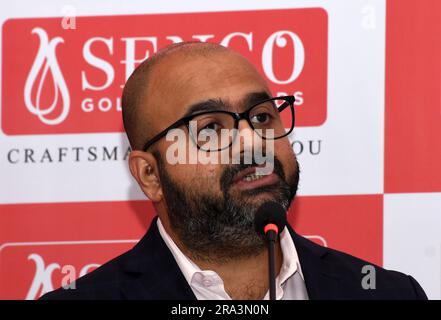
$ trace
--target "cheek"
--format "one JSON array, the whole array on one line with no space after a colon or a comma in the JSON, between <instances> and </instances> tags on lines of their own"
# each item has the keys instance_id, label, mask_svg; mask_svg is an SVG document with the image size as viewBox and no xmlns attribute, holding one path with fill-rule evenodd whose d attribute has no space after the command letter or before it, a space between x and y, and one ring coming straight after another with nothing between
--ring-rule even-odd
<instances>
[{"instance_id":1,"label":"cheek","mask_svg":"<svg viewBox=\"0 0 441 320\"><path fill-rule=\"evenodd\" d=\"M180 163L173 165L166 163L164 168L177 184L178 182L183 188L188 187L194 190L198 190L201 192L208 192L212 190L220 190L220 178L223 171L223 166L221 163L221 157L219 152L210 154L208 154L203 151L197 149L191 141L190 144L185 146L186 157L185 160L188 163ZM167 150L165 145L161 150L165 160Z\"/></svg>"},{"instance_id":2,"label":"cheek","mask_svg":"<svg viewBox=\"0 0 441 320\"><path fill-rule=\"evenodd\" d=\"M287 174L292 174L296 169L296 157L292 147L288 139L280 139L284 141L277 141L274 145L275 152L275 156L279 159L283 166Z\"/></svg>"},{"instance_id":3,"label":"cheek","mask_svg":"<svg viewBox=\"0 0 441 320\"><path fill-rule=\"evenodd\" d=\"M219 189L219 184L221 171L218 165L190 164L177 164L179 165L169 166L166 168L175 181L181 183L183 187L189 187L194 190L198 190L207 192L213 190Z\"/></svg>"},{"instance_id":4,"label":"cheek","mask_svg":"<svg viewBox=\"0 0 441 320\"><path fill-rule=\"evenodd\" d=\"M199 181L199 185L203 188L207 188L207 190L219 190L219 183L222 171L221 169L221 165L209 164L198 164L194 166L193 171L193 181Z\"/></svg>"}]
</instances>

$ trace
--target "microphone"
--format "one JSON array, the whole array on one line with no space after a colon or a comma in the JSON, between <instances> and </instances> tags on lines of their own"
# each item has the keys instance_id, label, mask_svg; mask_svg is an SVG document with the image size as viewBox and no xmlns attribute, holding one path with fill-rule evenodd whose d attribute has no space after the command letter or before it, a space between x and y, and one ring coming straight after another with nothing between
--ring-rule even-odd
<instances>
[{"instance_id":1,"label":"microphone","mask_svg":"<svg viewBox=\"0 0 441 320\"><path fill-rule=\"evenodd\" d=\"M270 300L276 300L275 273L275 243L279 234L284 228L286 224L286 211L279 203L272 201L264 203L260 206L256 213L254 221L256 231L267 239L268 246L269 276L270 296Z\"/></svg>"}]
</instances>

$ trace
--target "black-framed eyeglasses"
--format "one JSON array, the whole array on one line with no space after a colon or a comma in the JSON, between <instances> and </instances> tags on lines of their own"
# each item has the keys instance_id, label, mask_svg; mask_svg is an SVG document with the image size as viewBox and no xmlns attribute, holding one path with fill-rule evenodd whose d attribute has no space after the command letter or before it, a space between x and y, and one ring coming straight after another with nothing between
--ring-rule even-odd
<instances>
[{"instance_id":1,"label":"black-framed eyeglasses","mask_svg":"<svg viewBox=\"0 0 441 320\"><path fill-rule=\"evenodd\" d=\"M253 105L245 111L241 113L219 110L205 111L187 116L180 119L155 136L144 145L143 151L147 151L150 146L165 136L171 130L184 125L187 127L190 136L195 143L198 149L210 152L213 151L219 151L230 147L233 143L237 135L239 123L242 119L246 120L250 127L263 139L279 139L288 135L292 132L295 124L295 119L294 104L295 100L294 96L281 96L263 100Z\"/></svg>"}]
</instances>

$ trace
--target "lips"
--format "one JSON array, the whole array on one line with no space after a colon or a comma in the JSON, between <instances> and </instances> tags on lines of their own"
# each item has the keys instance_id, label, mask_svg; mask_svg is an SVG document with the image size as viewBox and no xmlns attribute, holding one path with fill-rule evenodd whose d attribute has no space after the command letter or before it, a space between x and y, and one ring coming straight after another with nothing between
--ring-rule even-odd
<instances>
[{"instance_id":1,"label":"lips","mask_svg":"<svg viewBox=\"0 0 441 320\"><path fill-rule=\"evenodd\" d=\"M275 184L278 180L278 176L273 172L265 175L261 173L257 173L257 169L264 166L252 166L254 167L249 167L239 172L233 181L236 186L240 189L244 190L248 190L269 185Z\"/></svg>"},{"instance_id":2,"label":"lips","mask_svg":"<svg viewBox=\"0 0 441 320\"><path fill-rule=\"evenodd\" d=\"M249 167L239 172L234 179L234 183L236 183L238 182L247 176L250 175L256 174L257 166L252 166L254 167Z\"/></svg>"}]
</instances>

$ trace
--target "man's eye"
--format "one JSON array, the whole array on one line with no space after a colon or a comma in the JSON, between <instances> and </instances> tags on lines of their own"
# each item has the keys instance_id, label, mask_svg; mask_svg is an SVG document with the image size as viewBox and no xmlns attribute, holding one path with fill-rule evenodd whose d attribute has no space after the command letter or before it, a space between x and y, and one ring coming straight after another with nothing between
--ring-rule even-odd
<instances>
[{"instance_id":1,"label":"man's eye","mask_svg":"<svg viewBox=\"0 0 441 320\"><path fill-rule=\"evenodd\" d=\"M270 114L266 113L261 113L257 114L250 118L252 123L263 124L267 123L270 119Z\"/></svg>"},{"instance_id":2,"label":"man's eye","mask_svg":"<svg viewBox=\"0 0 441 320\"><path fill-rule=\"evenodd\" d=\"M217 131L219 130L221 126L217 123L216 122L212 122L208 124L207 124L200 128L199 133L205 133L203 132L208 131L207 133L209 133L211 131Z\"/></svg>"}]
</instances>

